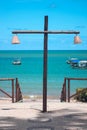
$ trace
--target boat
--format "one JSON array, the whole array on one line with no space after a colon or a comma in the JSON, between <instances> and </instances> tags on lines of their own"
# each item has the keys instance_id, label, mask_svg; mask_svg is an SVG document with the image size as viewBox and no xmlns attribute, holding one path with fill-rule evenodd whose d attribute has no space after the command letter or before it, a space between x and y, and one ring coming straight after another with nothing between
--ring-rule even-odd
<instances>
[{"instance_id":1,"label":"boat","mask_svg":"<svg viewBox=\"0 0 87 130\"><path fill-rule=\"evenodd\" d=\"M68 64L78 63L79 59L77 58L71 58L65 62Z\"/></svg>"},{"instance_id":2,"label":"boat","mask_svg":"<svg viewBox=\"0 0 87 130\"><path fill-rule=\"evenodd\" d=\"M67 59L67 63L71 65L71 67L76 68L86 69L87 67L87 60L80 60L77 58L72 58L68 60Z\"/></svg>"},{"instance_id":3,"label":"boat","mask_svg":"<svg viewBox=\"0 0 87 130\"><path fill-rule=\"evenodd\" d=\"M78 67L81 68L87 68L87 60L81 60L80 62L79 60Z\"/></svg>"},{"instance_id":4,"label":"boat","mask_svg":"<svg viewBox=\"0 0 87 130\"><path fill-rule=\"evenodd\" d=\"M19 59L14 59L12 63L14 65L21 65L21 60Z\"/></svg>"}]
</instances>

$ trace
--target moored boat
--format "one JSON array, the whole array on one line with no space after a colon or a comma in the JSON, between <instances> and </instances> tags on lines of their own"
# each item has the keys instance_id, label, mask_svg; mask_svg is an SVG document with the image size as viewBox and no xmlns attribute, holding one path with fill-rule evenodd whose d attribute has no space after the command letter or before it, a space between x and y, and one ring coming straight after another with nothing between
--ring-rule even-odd
<instances>
[{"instance_id":1,"label":"moored boat","mask_svg":"<svg viewBox=\"0 0 87 130\"><path fill-rule=\"evenodd\" d=\"M80 60L77 58L72 58L68 60L67 59L67 63L71 65L73 68L77 68L86 69L87 67L87 60Z\"/></svg>"},{"instance_id":2,"label":"moored boat","mask_svg":"<svg viewBox=\"0 0 87 130\"><path fill-rule=\"evenodd\" d=\"M79 61L78 58L71 58L65 62L69 64L76 63Z\"/></svg>"},{"instance_id":3,"label":"moored boat","mask_svg":"<svg viewBox=\"0 0 87 130\"><path fill-rule=\"evenodd\" d=\"M16 59L11 63L14 65L21 65L21 60L20 59Z\"/></svg>"},{"instance_id":4,"label":"moored boat","mask_svg":"<svg viewBox=\"0 0 87 130\"><path fill-rule=\"evenodd\" d=\"M79 65L78 63L79 68L87 68L87 60L83 60L79 61Z\"/></svg>"}]
</instances>

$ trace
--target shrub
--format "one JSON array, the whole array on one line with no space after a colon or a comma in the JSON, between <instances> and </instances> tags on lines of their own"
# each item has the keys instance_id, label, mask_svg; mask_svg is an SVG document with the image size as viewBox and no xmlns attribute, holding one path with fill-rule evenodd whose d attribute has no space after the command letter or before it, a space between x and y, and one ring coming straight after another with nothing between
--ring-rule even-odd
<instances>
[{"instance_id":1,"label":"shrub","mask_svg":"<svg viewBox=\"0 0 87 130\"><path fill-rule=\"evenodd\" d=\"M87 88L80 88L76 89L76 91L77 95L76 98L78 101L87 102Z\"/></svg>"}]
</instances>

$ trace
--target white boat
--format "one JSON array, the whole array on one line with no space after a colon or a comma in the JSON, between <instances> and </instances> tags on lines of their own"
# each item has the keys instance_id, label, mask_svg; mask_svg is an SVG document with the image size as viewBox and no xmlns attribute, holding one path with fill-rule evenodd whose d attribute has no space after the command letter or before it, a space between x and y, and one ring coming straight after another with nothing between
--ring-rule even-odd
<instances>
[{"instance_id":1,"label":"white boat","mask_svg":"<svg viewBox=\"0 0 87 130\"><path fill-rule=\"evenodd\" d=\"M78 67L81 68L87 68L87 60L81 60L80 62L79 60Z\"/></svg>"},{"instance_id":2,"label":"white boat","mask_svg":"<svg viewBox=\"0 0 87 130\"><path fill-rule=\"evenodd\" d=\"M21 65L21 60L20 59L16 59L11 63L14 65Z\"/></svg>"}]
</instances>

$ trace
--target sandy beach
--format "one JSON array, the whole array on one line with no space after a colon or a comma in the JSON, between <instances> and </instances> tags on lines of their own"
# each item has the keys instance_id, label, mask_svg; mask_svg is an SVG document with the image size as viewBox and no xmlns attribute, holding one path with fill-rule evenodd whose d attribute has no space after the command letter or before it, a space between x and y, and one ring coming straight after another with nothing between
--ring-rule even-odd
<instances>
[{"instance_id":1,"label":"sandy beach","mask_svg":"<svg viewBox=\"0 0 87 130\"><path fill-rule=\"evenodd\" d=\"M66 102L61 102L57 100L48 99L47 109L49 111L45 113L42 112L42 100L40 99L35 100L29 99L24 99L23 102L12 103L10 99L4 98L5 99L0 99L0 130L87 130L87 103L76 102L64 103Z\"/></svg>"}]
</instances>

